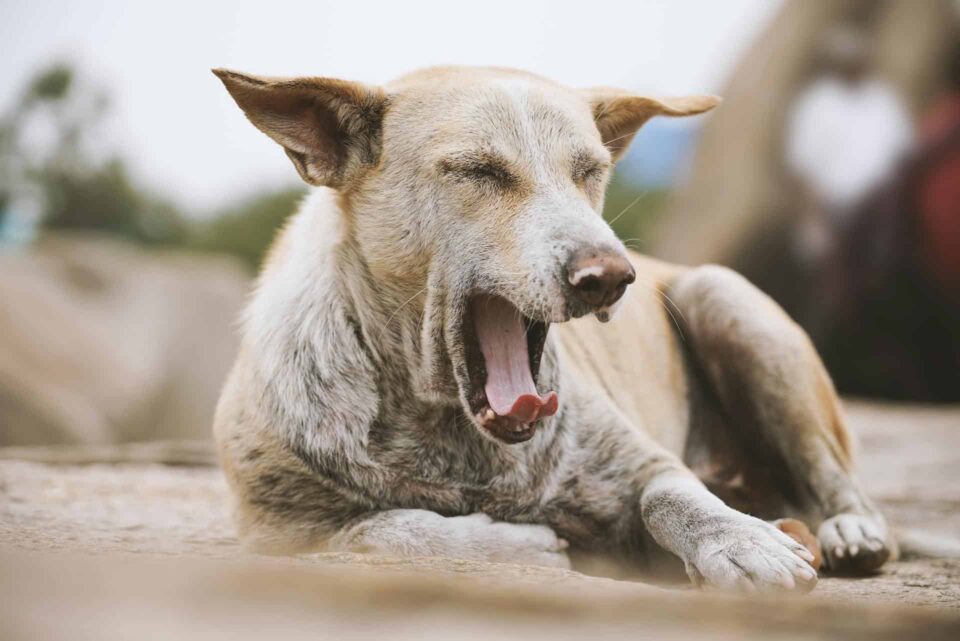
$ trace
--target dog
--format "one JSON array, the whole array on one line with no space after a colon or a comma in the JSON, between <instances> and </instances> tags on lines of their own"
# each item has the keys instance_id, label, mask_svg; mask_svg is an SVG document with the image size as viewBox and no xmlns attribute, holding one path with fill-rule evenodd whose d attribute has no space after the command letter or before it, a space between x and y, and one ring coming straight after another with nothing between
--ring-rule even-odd
<instances>
[{"instance_id":1,"label":"dog","mask_svg":"<svg viewBox=\"0 0 960 641\"><path fill-rule=\"evenodd\" d=\"M660 100L610 88L572 89L530 73L504 68L440 67L414 72L382 87L326 78L277 79L213 70L253 125L282 146L303 180L315 187L273 242L243 320L242 347L218 403L214 429L241 536L254 549L266 552L355 551L392 555L432 555L568 567L571 552L601 554L642 567L664 557L680 559L694 584L721 589L809 591L817 582L817 547L831 571L869 572L898 554L893 535L852 474L850 441L832 382L806 335L777 305L736 273L720 266L680 267L629 252L600 216L610 172L644 122L655 116L683 117L707 112L720 102L710 95ZM770 522L783 517L810 525L816 540Z\"/></svg>"}]
</instances>

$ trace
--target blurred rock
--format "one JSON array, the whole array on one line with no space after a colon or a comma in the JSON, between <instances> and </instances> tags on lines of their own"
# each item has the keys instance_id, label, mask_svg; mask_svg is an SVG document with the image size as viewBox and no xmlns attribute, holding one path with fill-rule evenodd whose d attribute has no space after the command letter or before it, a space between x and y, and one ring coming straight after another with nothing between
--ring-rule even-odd
<instances>
[{"instance_id":1,"label":"blurred rock","mask_svg":"<svg viewBox=\"0 0 960 641\"><path fill-rule=\"evenodd\" d=\"M48 235L31 248L17 253L0 253L0 445L73 444L101 444L156 439L208 439L218 391L237 348L236 320L249 282L240 266L229 260L182 253L155 251L94 235Z\"/></svg>"}]
</instances>

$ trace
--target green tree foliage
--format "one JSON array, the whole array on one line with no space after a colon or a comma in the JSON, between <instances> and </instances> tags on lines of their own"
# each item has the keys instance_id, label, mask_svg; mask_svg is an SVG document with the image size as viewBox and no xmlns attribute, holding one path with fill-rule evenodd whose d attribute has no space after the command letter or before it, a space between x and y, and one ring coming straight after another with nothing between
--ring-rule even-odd
<instances>
[{"instance_id":1,"label":"green tree foliage","mask_svg":"<svg viewBox=\"0 0 960 641\"><path fill-rule=\"evenodd\" d=\"M608 189L604 209L604 217L616 233L630 248L644 252L648 246L650 232L656 224L660 214L664 209L667 194L665 190L643 191L615 175Z\"/></svg>"},{"instance_id":2,"label":"green tree foliage","mask_svg":"<svg viewBox=\"0 0 960 641\"><path fill-rule=\"evenodd\" d=\"M275 191L258 194L245 199L222 211L206 224L198 225L194 233L191 246L198 250L225 252L239 257L252 269L259 267L264 255L276 232L288 216L293 213L305 192L304 188L290 187Z\"/></svg>"},{"instance_id":3,"label":"green tree foliage","mask_svg":"<svg viewBox=\"0 0 960 641\"><path fill-rule=\"evenodd\" d=\"M58 62L48 67L37 74L29 84L27 89L23 96L23 101L27 103L38 101L58 101L67 96L74 79L74 73L71 67L64 63Z\"/></svg>"},{"instance_id":4,"label":"green tree foliage","mask_svg":"<svg viewBox=\"0 0 960 641\"><path fill-rule=\"evenodd\" d=\"M114 155L99 160L91 144L109 109L105 93L79 80L71 65L56 62L37 73L26 85L7 113L0 117L0 224L4 215L29 213L38 216L41 228L53 230L87 230L116 235L137 243L166 245L235 255L252 268L256 268L281 222L293 211L304 189L285 188L251 196L210 216L187 215L170 201L135 182L121 156ZM27 129L39 126L53 133L51 141L41 147L28 141Z\"/></svg>"},{"instance_id":5,"label":"green tree foliage","mask_svg":"<svg viewBox=\"0 0 960 641\"><path fill-rule=\"evenodd\" d=\"M0 119L0 208L13 210L17 208L39 212L41 225L46 228L96 230L147 243L181 244L186 240L188 226L182 213L171 203L133 182L122 159L115 156L97 160L88 141L94 137L106 113L108 102L103 92L78 82L74 71L68 64L56 63L39 72L31 79L10 111ZM52 141L40 148L24 143L25 131L32 126L53 131Z\"/></svg>"},{"instance_id":6,"label":"green tree foliage","mask_svg":"<svg viewBox=\"0 0 960 641\"><path fill-rule=\"evenodd\" d=\"M46 200L44 223L47 228L78 229L105 231L137 241L154 244L179 244L186 241L188 226L181 212L173 205L133 184L122 161L113 159L101 165L82 171L72 170L62 171L52 168L39 174L36 179L41 186Z\"/></svg>"}]
</instances>

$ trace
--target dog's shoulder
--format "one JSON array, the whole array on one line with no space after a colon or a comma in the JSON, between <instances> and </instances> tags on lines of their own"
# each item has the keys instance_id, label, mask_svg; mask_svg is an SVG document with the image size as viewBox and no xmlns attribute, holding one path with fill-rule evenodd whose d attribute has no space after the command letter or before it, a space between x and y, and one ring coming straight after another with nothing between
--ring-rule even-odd
<instances>
[{"instance_id":1,"label":"dog's shoulder","mask_svg":"<svg viewBox=\"0 0 960 641\"><path fill-rule=\"evenodd\" d=\"M345 236L335 193L322 187L311 193L276 238L243 319L243 348L245 357L237 363L251 370L241 379L257 389L244 390L250 397L259 399L260 411L268 413L274 428L285 434L289 443L302 437L305 430L322 432L326 443L334 447L349 447L375 419L379 400L374 366L360 339L356 320L352 317L338 269L337 251Z\"/></svg>"},{"instance_id":2,"label":"dog's shoulder","mask_svg":"<svg viewBox=\"0 0 960 641\"><path fill-rule=\"evenodd\" d=\"M261 352L260 346L272 337L305 330L304 324L309 320L324 320L324 326L318 331L337 331L337 324L329 325L331 320L346 314L342 289L337 278L336 252L344 237L343 224L334 192L324 187L311 192L279 231L267 254L252 297L244 313L243 322L244 341L253 352Z\"/></svg>"}]
</instances>

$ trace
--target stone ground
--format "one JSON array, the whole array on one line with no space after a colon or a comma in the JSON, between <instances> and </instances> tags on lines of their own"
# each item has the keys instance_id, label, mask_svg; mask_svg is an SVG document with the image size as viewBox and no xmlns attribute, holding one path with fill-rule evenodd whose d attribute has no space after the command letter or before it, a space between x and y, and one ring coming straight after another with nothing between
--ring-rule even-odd
<instances>
[{"instance_id":1,"label":"stone ground","mask_svg":"<svg viewBox=\"0 0 960 641\"><path fill-rule=\"evenodd\" d=\"M322 554L286 559L258 557L242 553L229 520L227 490L218 469L202 465L210 456L205 445L156 444L118 448L0 449L0 639L206 638L243 639L281 633L286 637L491 638L560 639L644 637L657 638L929 638L960 639L960 560L907 559L890 564L875 576L857 579L824 577L810 597L741 598L592 577L560 570L440 559L380 559L356 555ZM851 427L860 439L859 474L895 527L960 539L960 410L851 403L847 404ZM190 465L157 465L156 460Z\"/></svg>"}]
</instances>

